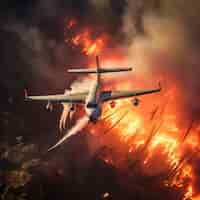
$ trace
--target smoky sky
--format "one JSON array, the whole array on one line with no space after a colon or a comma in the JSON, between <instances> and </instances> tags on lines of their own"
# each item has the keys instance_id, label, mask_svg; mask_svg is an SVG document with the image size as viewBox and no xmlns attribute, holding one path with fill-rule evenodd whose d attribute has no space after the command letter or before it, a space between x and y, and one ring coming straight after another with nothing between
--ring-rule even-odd
<instances>
[{"instance_id":1,"label":"smoky sky","mask_svg":"<svg viewBox=\"0 0 200 200\"><path fill-rule=\"evenodd\" d=\"M165 88L171 91L173 87L177 87L181 89L181 95L172 94L181 105L181 115L185 115L187 119L194 118L198 120L200 116L199 101L199 96L200 84L198 76L199 72L199 66L200 62L199 57L200 42L199 37L200 30L199 22L200 16L199 12L200 4L198 0L189 1L173 0L153 0L149 1L145 0L127 0L127 4L123 19L123 29L128 50L129 59L136 64L138 71L147 71L151 75L151 79L155 81L160 77L165 84Z\"/></svg>"},{"instance_id":2,"label":"smoky sky","mask_svg":"<svg viewBox=\"0 0 200 200\"><path fill-rule=\"evenodd\" d=\"M80 23L80 26L89 26L101 27L102 31L112 33L116 32L119 24L122 24L121 16L124 9L124 1L118 1L117 3L113 1L105 1L99 4L100 1L78 1L50 0L24 1L11 1L1 2L0 7L0 13L1 39L2 43L1 48L1 65L2 71L0 81L2 87L8 89L12 93L19 93L24 88L28 88L34 92L53 91L63 91L71 81L70 77L66 78L66 70L68 64L79 64L76 60L81 61L80 52L72 51L70 47L64 44L64 29L66 20L72 17L77 19ZM78 57L78 59L74 59L74 57Z\"/></svg>"},{"instance_id":3,"label":"smoky sky","mask_svg":"<svg viewBox=\"0 0 200 200\"><path fill-rule=\"evenodd\" d=\"M74 17L79 21L80 26L90 25L92 27L101 27L101 31L111 34L113 38L117 38L116 42L118 47L125 46L127 56L131 63L134 63L138 71L148 70L153 74L161 73L164 78L169 85L178 84L183 90L190 91L182 97L183 106L188 113L193 116L198 116L200 112L198 106L200 83L198 79L200 61L199 56L200 43L199 36L200 32L199 19L199 12L200 4L198 0L193 0L188 2L179 0L121 0L117 1L111 0L81 0L71 1L57 0L11 1L12 0L0 3L0 13L1 38L2 42L1 49L1 65L2 71L0 80L2 87L11 89L18 93L22 88L27 87L38 93L62 91L71 83L72 77L66 77L66 68L68 64L73 65L79 65L83 59L78 51L74 52L71 48L64 43L64 34L65 18ZM156 81L155 75L152 79Z\"/></svg>"}]
</instances>

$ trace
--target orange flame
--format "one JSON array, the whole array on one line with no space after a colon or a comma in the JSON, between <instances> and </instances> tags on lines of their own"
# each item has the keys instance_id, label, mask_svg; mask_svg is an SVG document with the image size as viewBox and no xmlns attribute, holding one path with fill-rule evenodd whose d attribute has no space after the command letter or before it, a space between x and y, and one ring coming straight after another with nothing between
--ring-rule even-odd
<instances>
[{"instance_id":1,"label":"orange flame","mask_svg":"<svg viewBox=\"0 0 200 200\"><path fill-rule=\"evenodd\" d=\"M107 37L106 35L102 35L99 37L95 39L92 39L92 34L88 28L81 33L72 38L72 43L76 46L81 46L82 48L82 52L89 56L96 55L100 53L103 49L105 44L106 39L107 41Z\"/></svg>"},{"instance_id":2,"label":"orange flame","mask_svg":"<svg viewBox=\"0 0 200 200\"><path fill-rule=\"evenodd\" d=\"M82 49L82 53L83 53L88 56L96 55L101 53L106 46L106 44L108 40L108 35L104 33L97 36L93 36L95 35L91 29L89 28L84 28L83 30L74 36L69 40L65 40L68 44L69 42L76 47L80 47ZM68 30L73 28L76 27L77 23L78 22L74 19L70 19L66 26Z\"/></svg>"},{"instance_id":3,"label":"orange flame","mask_svg":"<svg viewBox=\"0 0 200 200\"><path fill-rule=\"evenodd\" d=\"M192 166L188 163L181 163L184 157L185 149L191 148L194 150L199 146L195 139L196 135L195 129L191 131L189 136L183 142L182 135L184 132L185 126L181 126L178 122L177 104L176 99L171 101L167 106L162 103L171 98L167 95L159 95L151 96L147 97L144 97L140 108L133 108L131 100L117 100L114 108L108 104L105 104L103 108L104 117L114 114L109 118L108 118L98 126L93 127L90 129L92 133L100 131L99 126L101 126L101 130L111 127L115 124L122 114L129 110L128 114L113 128L109 130L109 134L104 142L110 145L117 146L118 149L123 149L128 154L135 156L134 152L141 156L141 166L146 173L160 173L167 170L169 173L176 172L173 177L173 178L166 182L166 186L177 187L183 187L185 179L189 178L189 183L184 196L184 200L189 199L195 200L200 199L200 197L195 194L195 189L193 188L194 180L194 176ZM82 53L89 56L93 56L101 52L105 49L110 37L104 33L95 38L92 37L93 31L87 28L71 38L71 43L82 48ZM121 89L134 89L136 85L140 86L140 84L136 84L136 80L133 85L131 78L127 78L126 80L113 82L112 85L106 86L104 88ZM109 65L114 64L119 61L121 62L125 60L124 55L112 50L112 52L105 56L104 60L109 61ZM106 157L103 161L117 165L120 160L116 161ZM181 92L178 87L174 89L172 96L175 96ZM76 24L71 22L67 28L72 28ZM155 107L157 104L157 110Z\"/></svg>"},{"instance_id":4,"label":"orange flame","mask_svg":"<svg viewBox=\"0 0 200 200\"><path fill-rule=\"evenodd\" d=\"M70 19L69 22L68 20L66 25L68 29L70 29L77 25L77 21L74 19Z\"/></svg>"}]
</instances>

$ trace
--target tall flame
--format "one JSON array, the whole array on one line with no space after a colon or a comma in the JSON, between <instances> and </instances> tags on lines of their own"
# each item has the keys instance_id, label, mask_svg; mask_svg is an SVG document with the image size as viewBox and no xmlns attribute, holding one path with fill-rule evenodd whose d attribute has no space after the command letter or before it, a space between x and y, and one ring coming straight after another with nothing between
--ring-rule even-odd
<instances>
[{"instance_id":1,"label":"tall flame","mask_svg":"<svg viewBox=\"0 0 200 200\"><path fill-rule=\"evenodd\" d=\"M83 53L88 56L96 55L103 51L103 50L106 46L106 44L108 40L108 35L104 33L96 36L92 30L88 27L86 28L85 28L77 34L69 39L66 39L65 42L70 43L74 46L76 47L80 47L82 49L82 53ZM73 29L77 24L77 22L75 19L71 19L67 24L67 30Z\"/></svg>"},{"instance_id":2,"label":"tall flame","mask_svg":"<svg viewBox=\"0 0 200 200\"><path fill-rule=\"evenodd\" d=\"M116 126L109 130L109 134L102 135L99 137L104 137L104 143L117 148L123 151L132 158L137 157L141 167L145 173L153 175L168 171L168 177L165 182L166 187L184 187L185 179L189 180L184 196L184 200L189 199L195 200L200 199L194 188L194 175L192 166L187 158L186 153L188 149L193 152L197 152L198 148L197 136L197 132L195 128L189 128L185 125L179 125L178 120L179 116L176 110L177 102L173 99L167 103L166 100L171 98L168 94L165 95L159 95L144 97L140 108L133 108L131 100L117 100L114 109L109 104L105 104L103 108L103 117L111 115L111 117L107 118L97 126L92 127L90 130L92 133L99 132L99 125L102 130L111 127L120 117L124 111L129 110L128 114ZM111 37L104 33L98 35L98 37L92 37L93 31L89 28L85 28L66 42L71 42L72 45L81 47L81 51L86 55L91 56L95 55L103 51L107 46ZM130 77L122 80L114 81L108 86L104 86L105 89L133 89L137 86L140 87L140 82L134 81L134 86ZM113 51L104 56L105 63L102 63L103 66L109 60L109 65L116 64L116 62L126 62L125 56L117 51L111 50ZM123 159L115 159L111 157L104 158L105 162L114 164L116 167L121 166L120 160L125 160ZM179 88L175 88L171 96L176 96L176 94L181 94L182 92ZM77 24L72 21L70 21L67 27L70 29Z\"/></svg>"}]
</instances>

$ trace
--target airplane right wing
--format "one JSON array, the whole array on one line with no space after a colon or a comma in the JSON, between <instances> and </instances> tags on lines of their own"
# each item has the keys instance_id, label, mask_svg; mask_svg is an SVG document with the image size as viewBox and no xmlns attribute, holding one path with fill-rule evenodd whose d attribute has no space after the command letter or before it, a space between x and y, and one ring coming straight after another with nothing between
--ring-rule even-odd
<instances>
[{"instance_id":1,"label":"airplane right wing","mask_svg":"<svg viewBox=\"0 0 200 200\"><path fill-rule=\"evenodd\" d=\"M102 99L104 100L102 101L107 101L120 99L124 98L135 97L149 94L156 93L161 91L161 88L157 88L157 89L139 90L127 91L109 91L104 93Z\"/></svg>"},{"instance_id":2,"label":"airplane right wing","mask_svg":"<svg viewBox=\"0 0 200 200\"><path fill-rule=\"evenodd\" d=\"M85 100L88 94L87 92L83 93L73 93L66 95L67 94L55 95L39 96L27 96L26 95L25 100L30 101L45 101L50 102L67 103L77 103L84 104L85 102Z\"/></svg>"}]
</instances>

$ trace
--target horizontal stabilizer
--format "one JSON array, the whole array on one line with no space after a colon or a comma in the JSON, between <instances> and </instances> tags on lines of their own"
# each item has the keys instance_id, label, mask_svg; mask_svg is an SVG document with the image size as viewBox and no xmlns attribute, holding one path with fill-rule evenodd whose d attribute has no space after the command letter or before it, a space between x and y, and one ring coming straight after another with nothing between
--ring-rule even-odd
<instances>
[{"instance_id":1,"label":"horizontal stabilizer","mask_svg":"<svg viewBox=\"0 0 200 200\"><path fill-rule=\"evenodd\" d=\"M71 73L79 73L88 74L101 73L105 73L120 72L130 71L133 69L131 68L102 68L98 69L69 69L68 72Z\"/></svg>"}]
</instances>

